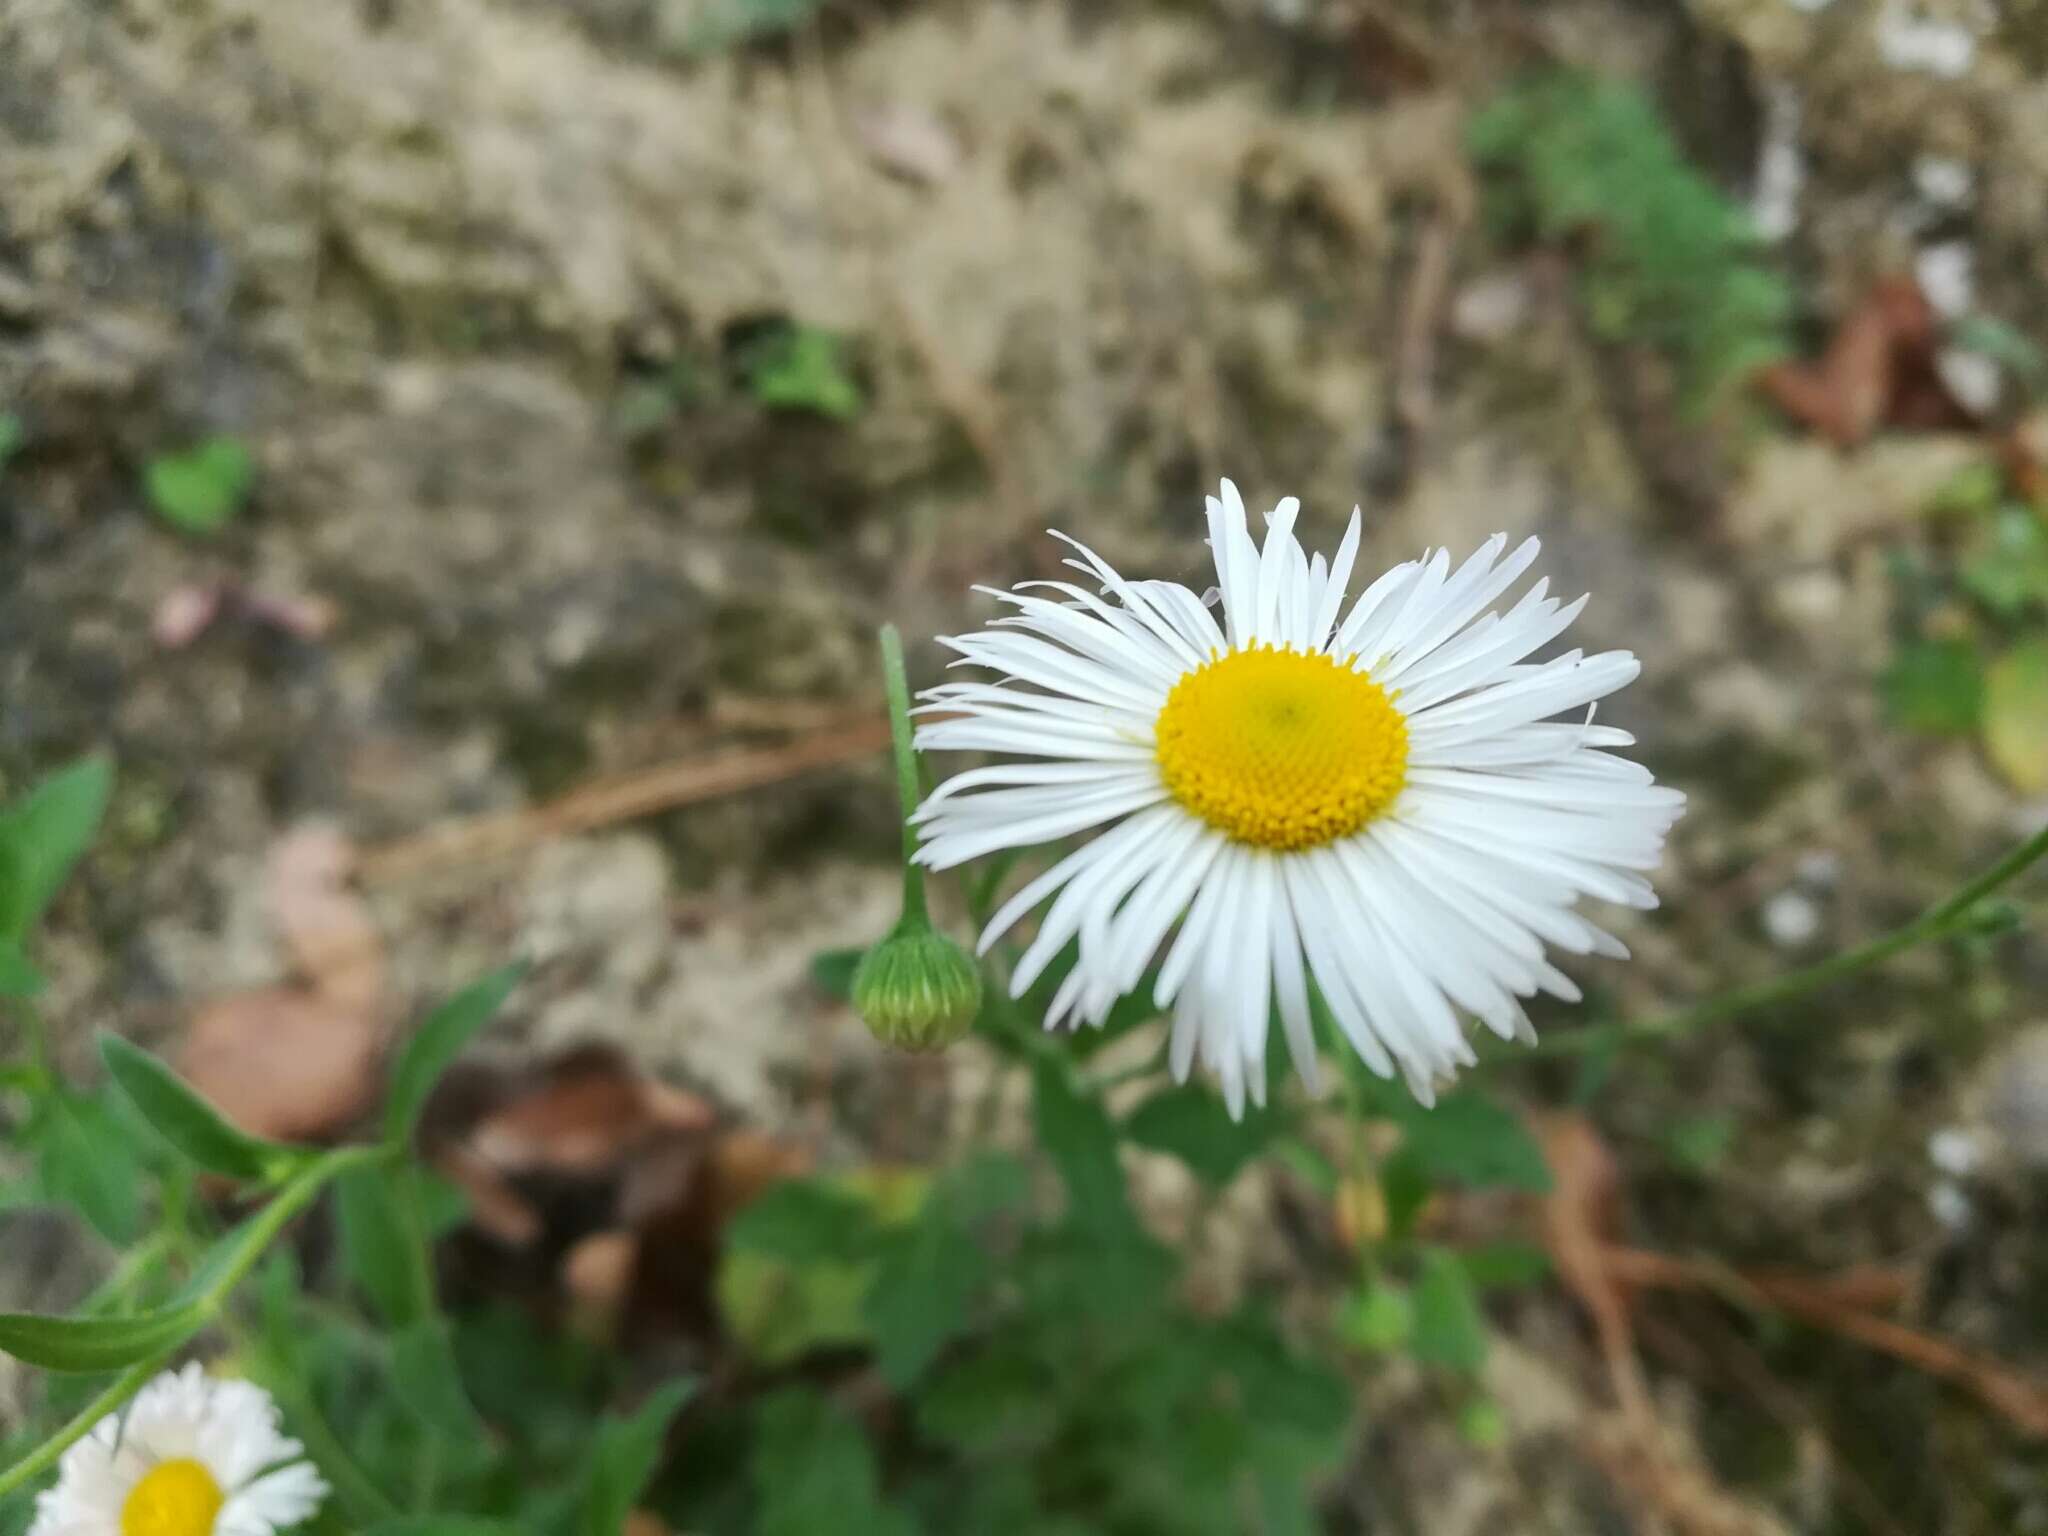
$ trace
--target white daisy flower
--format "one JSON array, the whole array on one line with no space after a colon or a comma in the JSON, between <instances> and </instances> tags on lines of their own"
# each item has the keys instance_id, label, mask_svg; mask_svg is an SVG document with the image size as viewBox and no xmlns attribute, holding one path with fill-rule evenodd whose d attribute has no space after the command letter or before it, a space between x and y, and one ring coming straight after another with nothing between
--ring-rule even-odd
<instances>
[{"instance_id":1,"label":"white daisy flower","mask_svg":"<svg viewBox=\"0 0 2048 1536\"><path fill-rule=\"evenodd\" d=\"M317 1511L329 1489L299 1442L281 1434L277 1407L268 1393L246 1381L211 1379L194 1363L155 1378L122 1410L108 1416L61 1457L58 1483L40 1495L29 1536L265 1536L300 1525Z\"/></svg>"},{"instance_id":2,"label":"white daisy flower","mask_svg":"<svg viewBox=\"0 0 2048 1536\"><path fill-rule=\"evenodd\" d=\"M1546 948L1625 957L1625 946L1574 909L1586 897L1646 909L1657 903L1648 879L1684 798L1611 750L1633 738L1591 722L1590 705L1635 678L1639 662L1626 651L1525 661L1569 627L1587 600L1560 603L1540 580L1503 613L1492 607L1535 561L1539 542L1497 535L1454 570L1443 549L1393 568L1345 602L1362 529L1357 511L1333 560L1307 556L1293 535L1298 500L1279 501L1257 546L1235 486L1207 502L1221 604L1174 582L1128 580L1075 540L1073 565L1101 589L1044 581L990 594L1017 610L979 632L942 641L997 681L947 684L924 692L919 748L1007 753L1023 759L956 773L919 808L920 861L934 869L1107 827L1022 888L996 912L979 940L983 952L1030 910L1052 900L1011 981L1021 996L1072 940L1079 958L1055 994L1045 1023L1100 1023L1163 951L1153 997L1172 1014L1170 1065L1183 1080L1197 1055L1219 1076L1232 1114L1264 1096L1265 1039L1275 1003L1295 1065L1312 1092L1319 1087L1308 998L1312 981L1358 1055L1382 1077L1399 1071L1422 1102L1473 1055L1458 1016L1472 1013L1504 1038L1534 1039L1520 1000L1541 992L1576 1001L1580 990L1546 958Z\"/></svg>"}]
</instances>

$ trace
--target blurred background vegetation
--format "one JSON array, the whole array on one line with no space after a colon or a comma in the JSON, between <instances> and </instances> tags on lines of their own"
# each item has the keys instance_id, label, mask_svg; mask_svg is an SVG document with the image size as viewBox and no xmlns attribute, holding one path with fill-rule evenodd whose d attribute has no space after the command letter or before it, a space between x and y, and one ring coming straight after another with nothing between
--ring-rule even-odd
<instances>
[{"instance_id":1,"label":"blurred background vegetation","mask_svg":"<svg viewBox=\"0 0 2048 1536\"><path fill-rule=\"evenodd\" d=\"M1007 1015L935 1061L885 1054L844 1006L851 956L894 918L896 837L870 636L893 618L929 681L942 655L918 638L984 617L968 586L1052 574L1058 525L1129 568L1204 584L1198 498L1226 473L1257 503L1300 494L1312 545L1366 508L1369 564L1535 531L1559 591L1593 591L1584 643L1639 651L1645 679L1604 711L1693 802L1629 965L1588 968L1589 1004L1538 1017L1547 1034L1673 1006L1903 921L2048 814L2048 7L2004 0L0 0L0 793L95 748L120 765L100 840L54 908L38 955L73 1092L12 1123L0 1203L0 1306L65 1307L108 1282L159 1151L92 1082L96 1027L165 1049L252 1129L320 1139L365 1113L390 1025L516 952L536 962L524 988L428 1117L433 1222L474 1407L531 1467L575 1468L597 1408L672 1370L700 1372L636 1531L2047 1532L2048 949L2026 927L1925 949L1812 1002L1642 1052L1502 1063L1428 1117L1374 1086L1232 1130L1206 1094L1138 1080L1153 1041L1141 1017L1048 1055ZM381 1381L376 1331L300 1289L365 1246L320 1227L275 1266L231 1350L247 1369L307 1382L370 1466L404 1468L419 1427ZM482 1512L514 1508L494 1458L437 1470ZM53 1406L0 1362L0 1433Z\"/></svg>"}]
</instances>

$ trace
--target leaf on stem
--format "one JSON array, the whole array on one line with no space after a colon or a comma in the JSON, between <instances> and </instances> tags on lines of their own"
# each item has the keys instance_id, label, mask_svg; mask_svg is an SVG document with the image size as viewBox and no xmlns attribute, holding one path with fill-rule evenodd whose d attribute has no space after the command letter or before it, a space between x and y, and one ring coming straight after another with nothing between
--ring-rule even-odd
<instances>
[{"instance_id":1,"label":"leaf on stem","mask_svg":"<svg viewBox=\"0 0 2048 1536\"><path fill-rule=\"evenodd\" d=\"M182 1155L204 1170L243 1180L268 1180L284 1172L308 1155L300 1149L246 1135L231 1125L203 1098L155 1056L110 1033L101 1037L100 1054L112 1078L157 1133Z\"/></svg>"},{"instance_id":2,"label":"leaf on stem","mask_svg":"<svg viewBox=\"0 0 2048 1536\"><path fill-rule=\"evenodd\" d=\"M0 812L0 846L6 853L0 860L0 936L21 940L36 924L97 832L111 792L113 776L109 759L92 755L45 778L17 803Z\"/></svg>"},{"instance_id":3,"label":"leaf on stem","mask_svg":"<svg viewBox=\"0 0 2048 1536\"><path fill-rule=\"evenodd\" d=\"M386 1109L385 1136L386 1144L398 1148L410 1142L427 1098L445 1070L502 1005L523 975L524 964L516 964L500 969L454 996L433 1012L405 1046L394 1070Z\"/></svg>"}]
</instances>

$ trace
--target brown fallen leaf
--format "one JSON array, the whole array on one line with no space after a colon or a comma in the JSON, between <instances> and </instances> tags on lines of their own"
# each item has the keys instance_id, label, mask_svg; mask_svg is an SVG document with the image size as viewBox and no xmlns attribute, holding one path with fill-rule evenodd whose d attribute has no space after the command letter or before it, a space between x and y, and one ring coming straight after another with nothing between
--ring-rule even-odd
<instances>
[{"instance_id":1,"label":"brown fallen leaf","mask_svg":"<svg viewBox=\"0 0 2048 1536\"><path fill-rule=\"evenodd\" d=\"M599 1044L571 1049L544 1066L536 1079L481 1118L464 1134L465 1150L506 1176L539 1170L560 1175L586 1176L620 1169L650 1141L665 1132L708 1132L716 1116L707 1100L649 1079L616 1047Z\"/></svg>"},{"instance_id":2,"label":"brown fallen leaf","mask_svg":"<svg viewBox=\"0 0 2048 1536\"><path fill-rule=\"evenodd\" d=\"M1882 425L1917 430L1967 430L1981 425L1981 419L1957 399L1941 376L1937 361L1940 333L1937 316L1914 278L1894 275L1875 282L1858 305L1842 319L1820 360L1814 364L1791 362L1775 364L1760 372L1757 386L1789 417L1826 438L1843 451L1860 444Z\"/></svg>"},{"instance_id":3,"label":"brown fallen leaf","mask_svg":"<svg viewBox=\"0 0 2048 1536\"><path fill-rule=\"evenodd\" d=\"M333 1137L355 1122L373 1103L380 1087L384 1034L378 1022L355 1007L298 988L280 987L232 995L207 1004L192 1019L178 1062L179 1072L232 1122L250 1134L281 1140L319 1141Z\"/></svg>"},{"instance_id":4,"label":"brown fallen leaf","mask_svg":"<svg viewBox=\"0 0 2048 1536\"><path fill-rule=\"evenodd\" d=\"M337 828L315 823L294 828L278 839L270 851L266 874L268 906L296 967L316 994L372 1017L382 1014L387 979L383 942L365 901L348 883L358 859L353 845Z\"/></svg>"}]
</instances>

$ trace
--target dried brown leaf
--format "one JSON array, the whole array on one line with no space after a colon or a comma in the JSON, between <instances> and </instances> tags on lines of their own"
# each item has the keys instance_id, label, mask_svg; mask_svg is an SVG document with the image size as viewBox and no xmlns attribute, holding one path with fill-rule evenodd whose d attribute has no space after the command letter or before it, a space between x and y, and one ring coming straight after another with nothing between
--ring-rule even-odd
<instances>
[{"instance_id":1,"label":"dried brown leaf","mask_svg":"<svg viewBox=\"0 0 2048 1536\"><path fill-rule=\"evenodd\" d=\"M358 858L354 846L336 827L307 823L281 836L270 850L266 875L268 906L294 962L316 993L329 1001L373 1017L382 1014L387 979L384 946L366 903L348 884Z\"/></svg>"},{"instance_id":2,"label":"dried brown leaf","mask_svg":"<svg viewBox=\"0 0 2048 1536\"><path fill-rule=\"evenodd\" d=\"M230 995L206 1006L193 1018L179 1061L180 1072L230 1120L251 1134L283 1140L318 1141L340 1133L364 1114L376 1099L381 1079L382 1030L374 1020L343 1002L288 987Z\"/></svg>"}]
</instances>

